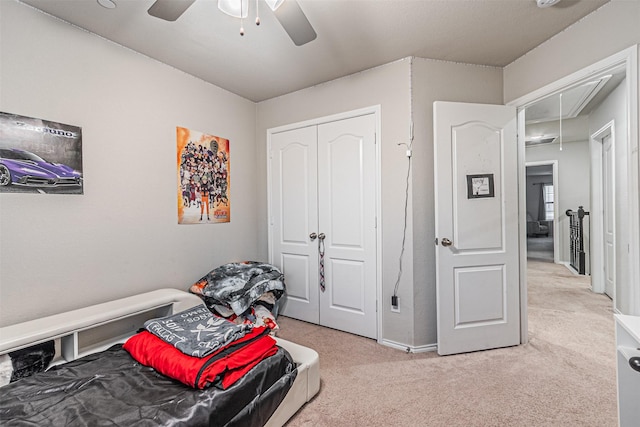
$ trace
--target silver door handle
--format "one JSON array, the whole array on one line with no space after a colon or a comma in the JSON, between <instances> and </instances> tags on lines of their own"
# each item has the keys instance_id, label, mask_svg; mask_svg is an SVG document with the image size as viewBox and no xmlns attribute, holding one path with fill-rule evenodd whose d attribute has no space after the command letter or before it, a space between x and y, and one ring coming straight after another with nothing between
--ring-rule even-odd
<instances>
[{"instance_id":1,"label":"silver door handle","mask_svg":"<svg viewBox=\"0 0 640 427\"><path fill-rule=\"evenodd\" d=\"M447 247L452 245L453 243L452 241L447 238L443 238L441 241L442 246L443 246Z\"/></svg>"},{"instance_id":2,"label":"silver door handle","mask_svg":"<svg viewBox=\"0 0 640 427\"><path fill-rule=\"evenodd\" d=\"M314 232L312 232L309 236L309 237L311 240L312 241L313 241L318 237L316 233Z\"/></svg>"},{"instance_id":3,"label":"silver door handle","mask_svg":"<svg viewBox=\"0 0 640 427\"><path fill-rule=\"evenodd\" d=\"M320 233L318 236L319 239L323 241L325 239L326 235L324 233Z\"/></svg>"}]
</instances>

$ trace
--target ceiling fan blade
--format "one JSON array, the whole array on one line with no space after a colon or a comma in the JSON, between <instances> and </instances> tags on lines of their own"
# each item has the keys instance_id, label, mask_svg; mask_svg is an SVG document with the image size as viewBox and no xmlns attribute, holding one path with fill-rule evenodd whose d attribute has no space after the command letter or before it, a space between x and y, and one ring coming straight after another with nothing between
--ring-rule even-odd
<instances>
[{"instance_id":1,"label":"ceiling fan blade","mask_svg":"<svg viewBox=\"0 0 640 427\"><path fill-rule=\"evenodd\" d=\"M157 0L148 10L149 14L158 18L169 21L176 21L196 0Z\"/></svg>"},{"instance_id":2,"label":"ceiling fan blade","mask_svg":"<svg viewBox=\"0 0 640 427\"><path fill-rule=\"evenodd\" d=\"M317 35L298 3L297 0L285 0L281 6L273 13L288 34L296 46L301 46L316 39Z\"/></svg>"}]
</instances>

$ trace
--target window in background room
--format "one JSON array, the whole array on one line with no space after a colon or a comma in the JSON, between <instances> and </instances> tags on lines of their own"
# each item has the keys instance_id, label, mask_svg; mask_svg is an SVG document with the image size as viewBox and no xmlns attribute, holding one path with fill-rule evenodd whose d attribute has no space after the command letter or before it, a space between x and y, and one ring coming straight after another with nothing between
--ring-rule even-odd
<instances>
[{"instance_id":1,"label":"window in background room","mask_svg":"<svg viewBox=\"0 0 640 427\"><path fill-rule=\"evenodd\" d=\"M545 220L554 220L554 189L552 184L544 184L543 189L544 193L545 213Z\"/></svg>"}]
</instances>

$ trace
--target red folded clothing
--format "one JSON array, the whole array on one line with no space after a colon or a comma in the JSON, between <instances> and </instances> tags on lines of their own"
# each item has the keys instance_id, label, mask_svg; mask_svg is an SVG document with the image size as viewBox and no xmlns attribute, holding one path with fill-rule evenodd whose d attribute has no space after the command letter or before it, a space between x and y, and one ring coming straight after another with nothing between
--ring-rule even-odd
<instances>
[{"instance_id":1,"label":"red folded clothing","mask_svg":"<svg viewBox=\"0 0 640 427\"><path fill-rule=\"evenodd\" d=\"M250 333L228 345L203 358L194 357L183 353L172 345L164 341L148 331L140 332L129 339L123 346L135 360L144 365L149 366L161 373L194 388L202 389L212 384L224 389L229 387L262 360L277 353L276 341L268 334L269 328L254 328Z\"/></svg>"}]
</instances>

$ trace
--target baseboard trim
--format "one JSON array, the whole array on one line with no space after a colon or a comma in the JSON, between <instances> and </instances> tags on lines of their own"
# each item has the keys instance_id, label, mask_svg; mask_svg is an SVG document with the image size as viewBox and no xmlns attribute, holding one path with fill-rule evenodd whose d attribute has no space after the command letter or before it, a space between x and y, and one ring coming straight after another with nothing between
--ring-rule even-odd
<instances>
[{"instance_id":1,"label":"baseboard trim","mask_svg":"<svg viewBox=\"0 0 640 427\"><path fill-rule=\"evenodd\" d=\"M437 351L437 344L431 344L420 346L408 346L405 344L400 343L389 340L385 340L383 339L380 344L393 348L404 351L408 353L417 353L430 352Z\"/></svg>"},{"instance_id":2,"label":"baseboard trim","mask_svg":"<svg viewBox=\"0 0 640 427\"><path fill-rule=\"evenodd\" d=\"M564 265L573 275L578 276L579 276L579 274L572 266L571 268L570 262L564 261L558 263L561 265Z\"/></svg>"}]
</instances>

